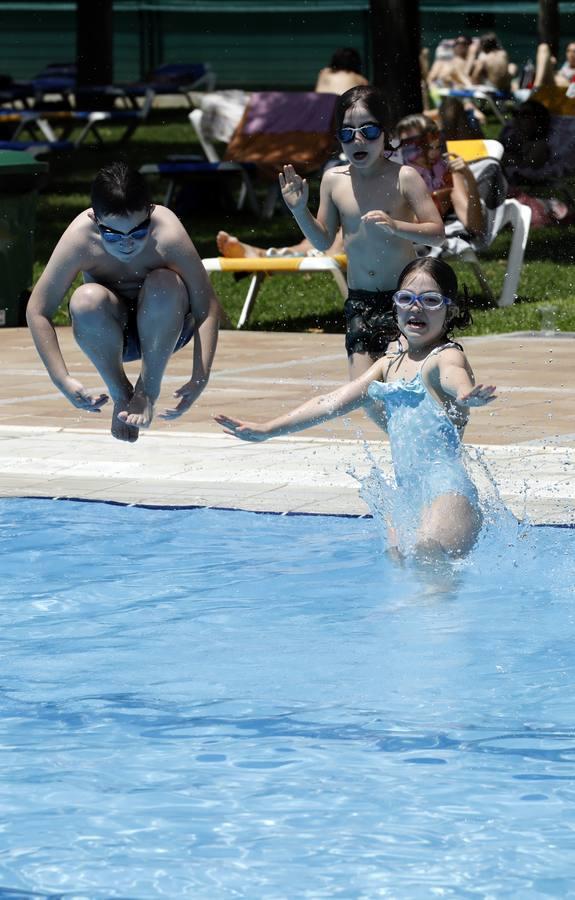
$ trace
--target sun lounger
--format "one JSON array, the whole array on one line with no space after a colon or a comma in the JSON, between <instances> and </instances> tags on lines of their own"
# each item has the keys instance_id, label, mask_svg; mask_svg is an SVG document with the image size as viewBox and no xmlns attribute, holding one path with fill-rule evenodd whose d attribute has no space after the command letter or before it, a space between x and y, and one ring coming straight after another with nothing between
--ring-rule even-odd
<instances>
[{"instance_id":1,"label":"sun lounger","mask_svg":"<svg viewBox=\"0 0 575 900\"><path fill-rule=\"evenodd\" d=\"M243 258L238 259L222 257L204 259L203 264L209 274L216 272L225 272L235 274L243 273L250 276L249 285L239 319L236 327L240 329L246 324L252 311L263 282L268 275L297 275L324 272L332 276L342 297L347 297L348 290L345 274L347 262L345 255L332 257L318 255L318 256Z\"/></svg>"},{"instance_id":2,"label":"sun lounger","mask_svg":"<svg viewBox=\"0 0 575 900\"><path fill-rule=\"evenodd\" d=\"M62 153L69 152L75 149L73 143L69 141L5 141L0 140L0 150L10 150L27 152L36 158L51 153Z\"/></svg>"},{"instance_id":3,"label":"sun lounger","mask_svg":"<svg viewBox=\"0 0 575 900\"><path fill-rule=\"evenodd\" d=\"M237 171L240 175L242 184L238 205L240 209L246 199L254 211L266 217L272 216L279 194L277 175L285 163L291 162L304 174L317 171L328 159L334 143L333 123L336 95L310 92L263 92L251 94L245 102L228 98L228 106L239 119L222 160L215 145L215 141L225 139L221 127L218 134L216 122L229 125L231 115L219 116L210 111L207 99L215 95L206 95L206 108L192 110L189 118L206 155L206 160L213 165L212 173ZM172 180L208 172L207 168L197 168L197 162L191 158L187 170L181 157L177 166L171 166L170 161L143 167L140 171L164 175ZM251 176L257 173L265 178L268 190L262 208L258 203ZM167 194L171 199L175 183L170 182ZM229 164L222 168L222 162Z\"/></svg>"},{"instance_id":4,"label":"sun lounger","mask_svg":"<svg viewBox=\"0 0 575 900\"><path fill-rule=\"evenodd\" d=\"M227 176L234 175L239 177L242 187L239 203L241 209L242 197L247 197L249 205L254 213L258 216L260 209L250 176L250 167L252 171L256 168L228 162L210 162L197 157L187 157L185 158L168 158L165 162L159 163L144 164L139 169L140 173L147 175L158 175L168 179L168 184L163 201L164 205L170 207L173 202L175 191L178 184L193 177L203 176L208 177Z\"/></svg>"},{"instance_id":5,"label":"sun lounger","mask_svg":"<svg viewBox=\"0 0 575 900\"><path fill-rule=\"evenodd\" d=\"M136 109L86 111L71 109L23 110L0 110L0 122L13 121L17 124L12 139L18 140L24 132L28 131L34 139L39 135L50 143L69 140L74 147L80 146L91 133L100 144L105 142L101 129L103 125L120 124L125 127L119 139L125 142L148 117L153 98L151 94L142 108Z\"/></svg>"},{"instance_id":6,"label":"sun lounger","mask_svg":"<svg viewBox=\"0 0 575 900\"><path fill-rule=\"evenodd\" d=\"M21 110L0 108L0 125L8 125L13 126L14 130L10 136L10 141L18 141L24 133L28 133L31 140L35 140L39 134L43 142L53 143L57 141L58 139L45 116L41 112L27 109Z\"/></svg>"},{"instance_id":7,"label":"sun lounger","mask_svg":"<svg viewBox=\"0 0 575 900\"><path fill-rule=\"evenodd\" d=\"M159 96L184 96L191 107L193 103L191 93L200 90L213 91L216 83L216 76L211 67L208 63L189 64L177 63L167 63L154 70L147 81L128 84L119 85L124 95L134 107L151 91L154 97Z\"/></svg>"},{"instance_id":8,"label":"sun lounger","mask_svg":"<svg viewBox=\"0 0 575 900\"><path fill-rule=\"evenodd\" d=\"M334 114L337 95L312 92L257 92L252 94L243 116L228 145L224 158L230 161L257 164L260 175L270 184L263 210L263 217L272 217L279 196L278 174L286 163L292 163L300 174L309 175L319 172L330 157L335 148L334 127Z\"/></svg>"},{"instance_id":9,"label":"sun lounger","mask_svg":"<svg viewBox=\"0 0 575 900\"><path fill-rule=\"evenodd\" d=\"M220 173L229 177L234 173L240 182L240 191L237 201L237 206L240 210L246 201L255 215L260 215L260 207L252 184L251 174L255 174L255 166L223 161L216 149L215 142L228 142L242 117L249 95L242 91L223 91L192 96L193 102L202 106L189 113L189 119L205 154L205 160L196 155L182 156L171 156L161 163L150 163L139 168L143 174L164 176L168 181L163 204L171 207L177 185L196 177L216 176Z\"/></svg>"},{"instance_id":10,"label":"sun lounger","mask_svg":"<svg viewBox=\"0 0 575 900\"><path fill-rule=\"evenodd\" d=\"M470 88L437 88L436 91L440 97L448 96L457 98L461 100L468 100L480 108L482 104L486 105L496 118L504 125L506 118L504 112L505 108L510 104L515 104L516 101L513 93L506 91L502 91L486 85L478 85Z\"/></svg>"}]
</instances>

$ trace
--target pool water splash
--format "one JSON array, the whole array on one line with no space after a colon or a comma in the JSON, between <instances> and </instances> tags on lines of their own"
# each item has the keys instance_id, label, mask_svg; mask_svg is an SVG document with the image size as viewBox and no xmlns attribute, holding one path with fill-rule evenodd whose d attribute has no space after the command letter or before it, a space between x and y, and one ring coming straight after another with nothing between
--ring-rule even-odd
<instances>
[{"instance_id":1,"label":"pool water splash","mask_svg":"<svg viewBox=\"0 0 575 900\"><path fill-rule=\"evenodd\" d=\"M383 464L375 456L371 447L366 442L364 452L371 465L368 475L360 474L352 468L347 471L360 484L360 495L371 511L384 548L389 549L389 524L393 523L398 549L402 556L410 558L416 546L419 527L420 509L411 502L410 487L406 490L398 486L391 466ZM518 542L529 523L526 519L520 522L506 506L483 454L479 448L466 448L461 448L461 458L465 471L477 490L483 522L477 544L513 547ZM415 480L435 477L432 471L437 462L432 458L421 459L421 468L413 474ZM440 460L438 464L443 467L444 461Z\"/></svg>"}]
</instances>

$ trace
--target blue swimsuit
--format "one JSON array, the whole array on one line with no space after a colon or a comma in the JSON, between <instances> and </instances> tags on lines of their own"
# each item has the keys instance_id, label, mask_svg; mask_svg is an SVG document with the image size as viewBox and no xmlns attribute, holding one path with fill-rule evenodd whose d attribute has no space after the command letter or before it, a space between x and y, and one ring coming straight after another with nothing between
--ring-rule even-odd
<instances>
[{"instance_id":1,"label":"blue swimsuit","mask_svg":"<svg viewBox=\"0 0 575 900\"><path fill-rule=\"evenodd\" d=\"M409 509L410 517L418 521L423 508L429 506L437 497L447 494L459 494L467 497L474 506L478 504L477 490L467 474L462 458L461 438L457 428L440 405L429 393L422 380L421 369L409 382L402 379L387 383L375 381L369 385L368 394L370 398L384 405L397 490L394 505L396 511ZM452 345L445 345L431 352L422 365L433 354Z\"/></svg>"}]
</instances>

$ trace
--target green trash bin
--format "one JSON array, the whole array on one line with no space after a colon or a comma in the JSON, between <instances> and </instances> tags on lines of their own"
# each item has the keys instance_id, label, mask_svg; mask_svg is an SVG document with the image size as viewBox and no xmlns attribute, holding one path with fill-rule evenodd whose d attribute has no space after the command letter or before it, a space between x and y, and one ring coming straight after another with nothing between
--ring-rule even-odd
<instances>
[{"instance_id":1,"label":"green trash bin","mask_svg":"<svg viewBox=\"0 0 575 900\"><path fill-rule=\"evenodd\" d=\"M0 326L24 326L26 304L32 284L33 276L35 219L38 190L45 181L49 164L37 160L24 151L0 151Z\"/></svg>"}]
</instances>

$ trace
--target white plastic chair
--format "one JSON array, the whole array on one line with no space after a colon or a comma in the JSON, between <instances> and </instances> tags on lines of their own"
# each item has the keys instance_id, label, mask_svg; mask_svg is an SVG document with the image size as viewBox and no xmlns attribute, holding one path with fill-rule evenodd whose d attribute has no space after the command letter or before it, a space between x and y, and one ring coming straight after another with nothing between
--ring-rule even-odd
<instances>
[{"instance_id":1,"label":"white plastic chair","mask_svg":"<svg viewBox=\"0 0 575 900\"><path fill-rule=\"evenodd\" d=\"M495 227L495 234L499 233L506 225L510 225L513 231L511 243L506 265L506 271L502 291L496 301L499 307L504 307L512 305L517 295L525 250L529 234L531 219L531 209L514 199L507 199L497 214L498 221ZM462 245L455 253L448 249L440 248L442 257L450 257L462 260L471 266L485 296L490 300L495 300L493 291L481 266L476 252L468 242L461 238L455 238Z\"/></svg>"},{"instance_id":2,"label":"white plastic chair","mask_svg":"<svg viewBox=\"0 0 575 900\"><path fill-rule=\"evenodd\" d=\"M498 306L503 307L512 305L517 295L525 251L529 234L531 219L531 209L514 199L505 199L501 205L497 207L490 223L490 231L487 244L491 244L495 237L508 225L512 228L512 238L508 256L503 287L500 295L496 301ZM485 296L491 300L495 299L493 291L481 267L478 256L481 251L466 238L458 235L453 225L447 229L452 231L446 243L439 248L432 248L431 255L460 259L471 266ZM484 159L493 159L500 161L503 155L504 149L500 141L479 139L466 141L451 141L447 143L448 150L461 156L469 164Z\"/></svg>"}]
</instances>

